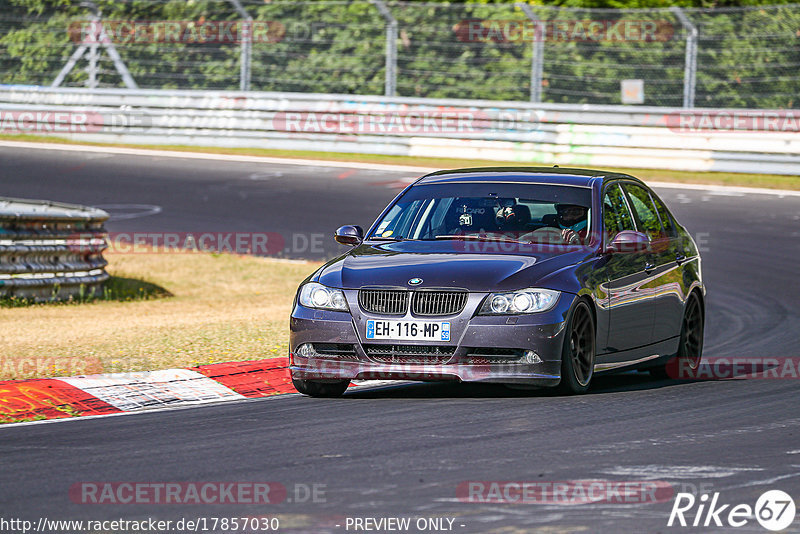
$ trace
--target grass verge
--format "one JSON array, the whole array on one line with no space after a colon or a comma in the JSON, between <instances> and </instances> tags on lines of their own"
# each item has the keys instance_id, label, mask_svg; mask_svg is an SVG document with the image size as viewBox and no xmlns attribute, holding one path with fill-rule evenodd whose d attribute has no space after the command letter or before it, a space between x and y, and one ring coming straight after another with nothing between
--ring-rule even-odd
<instances>
[{"instance_id":1,"label":"grass verge","mask_svg":"<svg viewBox=\"0 0 800 534\"><path fill-rule=\"evenodd\" d=\"M279 150L275 149L203 147L175 145L142 145L103 143L77 143L71 140L48 136L4 134L0 138L5 140L67 144L80 144L98 146L107 146L220 154L309 159L329 161L376 163L427 167L444 169L449 168L513 165L515 162L504 162L493 160L420 157L309 151ZM774 189L800 190L800 176L710 172L676 171L655 169L608 168L605 170L627 173L648 181L755 187Z\"/></svg>"},{"instance_id":2,"label":"grass verge","mask_svg":"<svg viewBox=\"0 0 800 534\"><path fill-rule=\"evenodd\" d=\"M252 360L286 355L288 350L288 318L296 287L319 264L223 254L196 253L176 254L125 254L107 253L112 288L119 298L115 300L100 299L84 304L45 304L0 308L3 352L0 356L0 380L75 375L84 373L135 371L185 367L228 361ZM141 298L139 288L154 288L147 298Z\"/></svg>"}]
</instances>

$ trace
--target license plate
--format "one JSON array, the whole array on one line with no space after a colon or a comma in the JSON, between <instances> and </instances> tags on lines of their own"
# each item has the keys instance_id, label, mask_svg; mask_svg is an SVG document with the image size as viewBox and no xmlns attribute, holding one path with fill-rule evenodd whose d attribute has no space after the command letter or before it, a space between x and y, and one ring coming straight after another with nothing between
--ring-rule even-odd
<instances>
[{"instance_id":1,"label":"license plate","mask_svg":"<svg viewBox=\"0 0 800 534\"><path fill-rule=\"evenodd\" d=\"M450 342L450 322L435 322L401 321L368 320L366 327L366 339L418 340L446 342Z\"/></svg>"}]
</instances>

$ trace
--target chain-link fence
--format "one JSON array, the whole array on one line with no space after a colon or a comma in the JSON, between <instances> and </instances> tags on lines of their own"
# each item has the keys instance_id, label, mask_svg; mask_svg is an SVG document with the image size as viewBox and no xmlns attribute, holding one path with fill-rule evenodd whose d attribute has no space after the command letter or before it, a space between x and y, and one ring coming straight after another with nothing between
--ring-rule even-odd
<instances>
[{"instance_id":1,"label":"chain-link fence","mask_svg":"<svg viewBox=\"0 0 800 534\"><path fill-rule=\"evenodd\" d=\"M305 2L246 0L98 0L67 5L55 0L0 0L0 83L92 87L128 87L184 89L237 89L269 91L396 95L401 96L605 104L628 103L661 106L800 108L800 5L715 9L682 9L631 10L554 8L521 4L446 4L389 1Z\"/></svg>"}]
</instances>

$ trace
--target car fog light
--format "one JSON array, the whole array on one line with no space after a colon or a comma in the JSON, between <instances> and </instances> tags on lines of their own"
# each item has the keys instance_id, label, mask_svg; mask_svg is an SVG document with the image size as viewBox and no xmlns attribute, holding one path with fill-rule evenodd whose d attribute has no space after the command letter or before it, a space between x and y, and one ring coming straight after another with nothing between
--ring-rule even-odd
<instances>
[{"instance_id":1,"label":"car fog light","mask_svg":"<svg viewBox=\"0 0 800 534\"><path fill-rule=\"evenodd\" d=\"M535 364L542 363L542 359L540 358L538 354L531 350L526 350L524 353L524 359L525 363Z\"/></svg>"},{"instance_id":2,"label":"car fog light","mask_svg":"<svg viewBox=\"0 0 800 534\"><path fill-rule=\"evenodd\" d=\"M306 358L310 358L315 356L316 352L314 349L313 345L309 343L305 343L300 346L296 351L297 355Z\"/></svg>"}]
</instances>

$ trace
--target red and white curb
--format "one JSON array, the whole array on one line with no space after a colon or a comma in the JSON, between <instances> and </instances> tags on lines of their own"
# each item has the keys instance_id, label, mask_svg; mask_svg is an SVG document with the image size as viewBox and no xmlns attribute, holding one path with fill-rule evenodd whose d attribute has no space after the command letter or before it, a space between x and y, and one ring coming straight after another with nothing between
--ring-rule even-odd
<instances>
[{"instance_id":1,"label":"red and white curb","mask_svg":"<svg viewBox=\"0 0 800 534\"><path fill-rule=\"evenodd\" d=\"M74 377L0 381L0 420L17 421L117 414L152 409L231 401L295 393L289 373L287 358L273 358L264 360L214 364L185 369L175 369L141 372L90 375ZM363 380L358 386L375 386L384 382Z\"/></svg>"}]
</instances>

